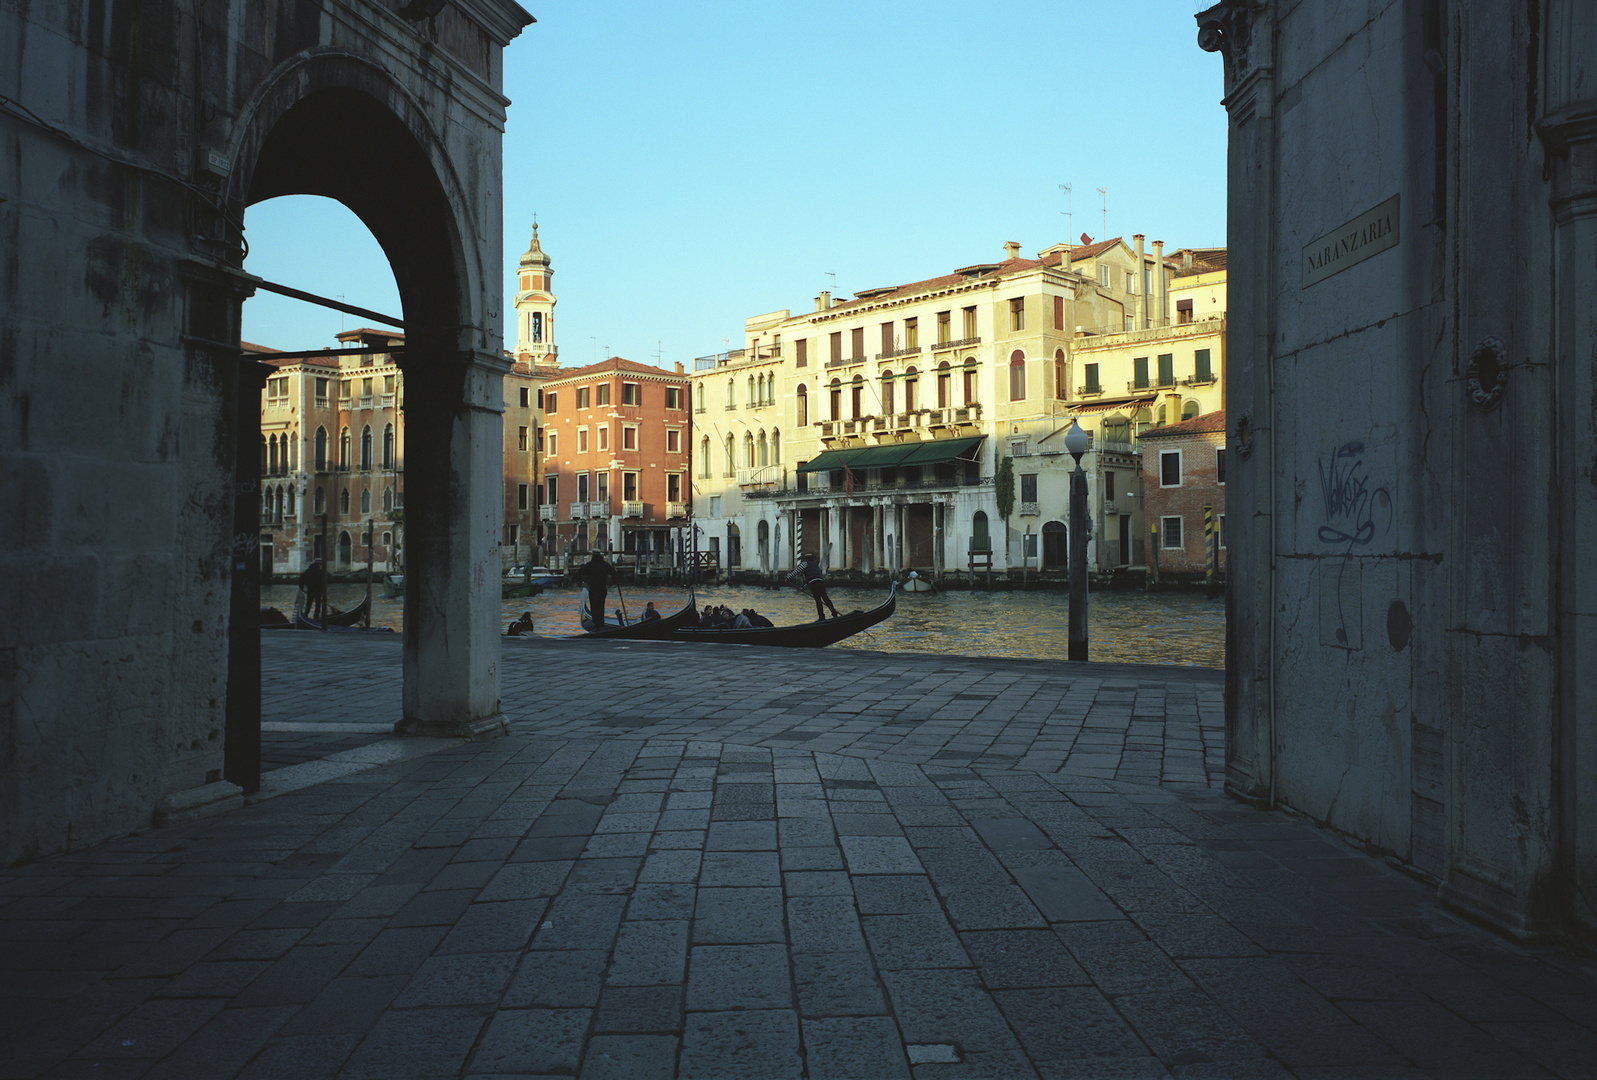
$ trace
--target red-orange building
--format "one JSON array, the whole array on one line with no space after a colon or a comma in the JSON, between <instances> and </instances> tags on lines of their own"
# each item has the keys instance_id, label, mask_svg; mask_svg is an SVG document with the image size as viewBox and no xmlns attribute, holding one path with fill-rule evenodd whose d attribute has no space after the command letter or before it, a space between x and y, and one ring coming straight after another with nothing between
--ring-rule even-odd
<instances>
[{"instance_id":1,"label":"red-orange building","mask_svg":"<svg viewBox=\"0 0 1597 1080\"><path fill-rule=\"evenodd\" d=\"M689 381L680 364L671 371L614 357L590 366L551 372L543 385L543 503L540 510L550 557L583 554L594 548L632 555L641 541L645 552L664 554L673 544L672 531L687 526L691 425Z\"/></svg>"},{"instance_id":2,"label":"red-orange building","mask_svg":"<svg viewBox=\"0 0 1597 1080\"><path fill-rule=\"evenodd\" d=\"M1222 573L1225 566L1225 472L1226 432L1224 409L1142 432L1138 440L1143 462L1144 517L1153 533L1146 555L1148 570L1164 577L1192 579L1205 575L1209 547L1205 530L1205 507L1214 531L1215 570Z\"/></svg>"}]
</instances>

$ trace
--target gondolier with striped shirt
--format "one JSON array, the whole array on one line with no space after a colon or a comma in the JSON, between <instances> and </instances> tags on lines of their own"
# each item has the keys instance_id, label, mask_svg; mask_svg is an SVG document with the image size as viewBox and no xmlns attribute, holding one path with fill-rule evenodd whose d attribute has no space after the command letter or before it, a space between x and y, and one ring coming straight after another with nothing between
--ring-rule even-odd
<instances>
[{"instance_id":1,"label":"gondolier with striped shirt","mask_svg":"<svg viewBox=\"0 0 1597 1080\"><path fill-rule=\"evenodd\" d=\"M789 575L788 580L798 582L798 587L809 592L816 603L817 621L823 621L826 617L826 609L830 609L832 618L837 618L840 614L830 598L825 585L823 572L820 567L817 557L812 553L806 553L794 571Z\"/></svg>"}]
</instances>

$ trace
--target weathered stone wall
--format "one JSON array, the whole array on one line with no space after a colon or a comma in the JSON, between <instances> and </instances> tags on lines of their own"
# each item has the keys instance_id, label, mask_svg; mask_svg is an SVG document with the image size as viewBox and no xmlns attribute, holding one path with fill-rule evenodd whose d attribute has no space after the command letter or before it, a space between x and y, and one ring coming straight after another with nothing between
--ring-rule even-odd
<instances>
[{"instance_id":1,"label":"weathered stone wall","mask_svg":"<svg viewBox=\"0 0 1597 1080\"><path fill-rule=\"evenodd\" d=\"M1597 847L1579 830L1592 817L1590 676L1590 571L1579 566L1573 545L1596 522L1590 478L1597 414L1568 408L1569 397L1589 406L1596 375L1590 321L1597 266L1555 263L1564 239L1554 213L1561 183L1583 189L1568 217L1590 231L1593 183L1563 176L1557 154L1545 151L1553 83L1574 85L1573 116L1597 115L1597 34L1580 7L1556 0L1509 6L1382 0L1356 5L1231 0L1199 15L1201 44L1224 54L1231 139L1228 525L1232 564L1227 783L1241 795L1286 803L1386 850L1437 877L1448 900L1520 933L1596 923L1588 901Z\"/></svg>"},{"instance_id":2,"label":"weathered stone wall","mask_svg":"<svg viewBox=\"0 0 1597 1080\"><path fill-rule=\"evenodd\" d=\"M447 258L400 240L387 248L409 290L405 316L461 329L434 351L435 363L473 368L472 351L499 342L501 49L527 17L505 0L461 0L432 22L410 23L385 5L314 0L248 0L226 6L185 2L78 5L0 1L0 241L0 612L0 864L46 854L151 823L161 797L180 793L179 808L207 801L222 777L227 711L248 695L250 628L228 622L259 532L246 529L234 547L235 449L242 441L253 468L259 432L240 430L237 403L259 392L237 359L241 222L248 202L272 194L271 181L337 196L347 153L310 169L304 144L274 149L296 165L258 184L254 168L283 114L314 90L348 88L408 138L418 177L431 172L432 201L399 183L385 206L355 207L375 232L394 231L409 212L428 239L447 238ZM452 670L432 688L434 696L497 697L490 664ZM471 543L437 562L436 574L469 579L469 564L495 559L494 535ZM473 449L456 440L443 449L461 459L456 482L472 487ZM487 624L476 608L486 585L445 618ZM438 407L460 410L464 389ZM258 490L236 493L258 507Z\"/></svg>"}]
</instances>

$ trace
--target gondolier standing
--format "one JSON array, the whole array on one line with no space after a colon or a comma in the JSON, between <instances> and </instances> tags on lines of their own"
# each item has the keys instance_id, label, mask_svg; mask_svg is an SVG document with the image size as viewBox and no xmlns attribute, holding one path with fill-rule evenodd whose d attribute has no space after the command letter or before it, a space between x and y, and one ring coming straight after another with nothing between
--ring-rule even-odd
<instances>
[{"instance_id":1,"label":"gondolier standing","mask_svg":"<svg viewBox=\"0 0 1597 1080\"><path fill-rule=\"evenodd\" d=\"M306 602L305 613L308 618L323 622L326 618L327 596L327 577L324 565L320 560L315 560L305 569L299 580L299 586L306 592Z\"/></svg>"},{"instance_id":2,"label":"gondolier standing","mask_svg":"<svg viewBox=\"0 0 1597 1080\"><path fill-rule=\"evenodd\" d=\"M796 569L789 575L788 580L801 579L797 587L807 590L815 601L818 622L826 619L826 609L830 609L832 618L837 618L840 614L831 600L825 585L824 576L816 556L811 553L805 553Z\"/></svg>"},{"instance_id":3,"label":"gondolier standing","mask_svg":"<svg viewBox=\"0 0 1597 1080\"><path fill-rule=\"evenodd\" d=\"M579 579L587 589L589 597L588 607L596 628L602 628L605 620L605 605L608 583L617 580L616 571L599 550L595 548L588 563L584 564L578 575Z\"/></svg>"}]
</instances>

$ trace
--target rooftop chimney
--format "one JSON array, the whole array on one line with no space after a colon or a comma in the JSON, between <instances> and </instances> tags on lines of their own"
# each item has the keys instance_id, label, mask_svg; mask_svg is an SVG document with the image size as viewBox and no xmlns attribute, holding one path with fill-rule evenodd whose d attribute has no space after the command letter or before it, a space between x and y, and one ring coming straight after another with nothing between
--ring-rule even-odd
<instances>
[{"instance_id":1,"label":"rooftop chimney","mask_svg":"<svg viewBox=\"0 0 1597 1080\"><path fill-rule=\"evenodd\" d=\"M1155 240L1152 245L1153 257L1153 272L1154 312L1153 325L1161 327L1168 324L1167 312L1166 279L1162 240Z\"/></svg>"},{"instance_id":2,"label":"rooftop chimney","mask_svg":"<svg viewBox=\"0 0 1597 1080\"><path fill-rule=\"evenodd\" d=\"M1136 290L1134 310L1134 329L1142 329L1148 327L1148 298L1144 286L1146 266L1144 255L1144 234L1133 235L1136 268L1134 286Z\"/></svg>"},{"instance_id":3,"label":"rooftop chimney","mask_svg":"<svg viewBox=\"0 0 1597 1080\"><path fill-rule=\"evenodd\" d=\"M677 361L674 366L675 368L675 372L680 374L685 372L684 365L682 361Z\"/></svg>"},{"instance_id":4,"label":"rooftop chimney","mask_svg":"<svg viewBox=\"0 0 1597 1080\"><path fill-rule=\"evenodd\" d=\"M815 310L818 312L828 310L831 305L831 293L828 291L821 291L815 300Z\"/></svg>"},{"instance_id":5,"label":"rooftop chimney","mask_svg":"<svg viewBox=\"0 0 1597 1080\"><path fill-rule=\"evenodd\" d=\"M1006 260L1018 259L1021 245L1017 242L1007 242L1003 245L1006 255Z\"/></svg>"}]
</instances>

